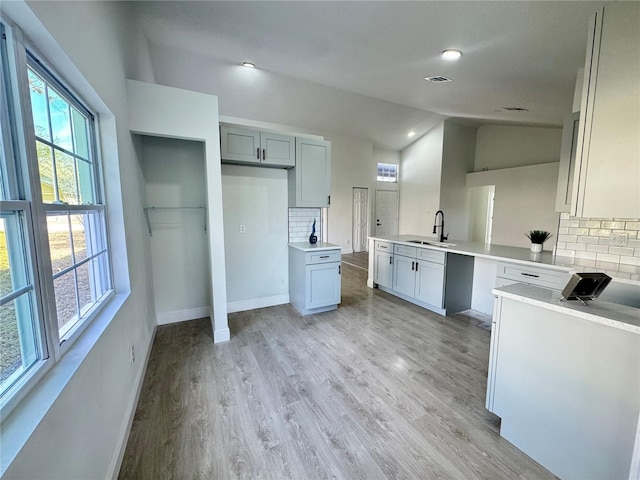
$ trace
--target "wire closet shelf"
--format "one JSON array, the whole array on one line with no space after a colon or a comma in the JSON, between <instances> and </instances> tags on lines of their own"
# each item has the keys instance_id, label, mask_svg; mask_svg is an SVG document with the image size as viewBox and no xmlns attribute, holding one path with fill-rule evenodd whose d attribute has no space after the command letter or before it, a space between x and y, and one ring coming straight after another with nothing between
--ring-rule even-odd
<instances>
[{"instance_id":1,"label":"wire closet shelf","mask_svg":"<svg viewBox=\"0 0 640 480\"><path fill-rule=\"evenodd\" d=\"M150 236L153 236L151 219L150 218L150 214L157 213L173 213L188 212L203 213L203 222L204 232L207 233L207 217L206 213L207 211L206 207L200 206L172 206L166 207L152 206L150 207L145 207L144 211L148 229Z\"/></svg>"}]
</instances>

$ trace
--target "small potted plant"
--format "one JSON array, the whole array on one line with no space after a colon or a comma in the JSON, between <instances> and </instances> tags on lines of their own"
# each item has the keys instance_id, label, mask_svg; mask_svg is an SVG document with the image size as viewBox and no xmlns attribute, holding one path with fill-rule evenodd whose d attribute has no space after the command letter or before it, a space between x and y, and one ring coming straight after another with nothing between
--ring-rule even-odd
<instances>
[{"instance_id":1,"label":"small potted plant","mask_svg":"<svg viewBox=\"0 0 640 480\"><path fill-rule=\"evenodd\" d=\"M544 242L549 239L552 235L549 231L536 230L531 230L525 234L527 238L531 241L531 251L534 253L539 253L542 251Z\"/></svg>"}]
</instances>

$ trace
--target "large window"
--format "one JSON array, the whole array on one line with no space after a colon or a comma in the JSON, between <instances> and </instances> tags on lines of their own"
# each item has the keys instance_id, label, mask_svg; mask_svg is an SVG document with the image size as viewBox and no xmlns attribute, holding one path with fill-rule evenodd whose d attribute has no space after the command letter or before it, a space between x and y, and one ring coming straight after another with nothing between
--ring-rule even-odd
<instances>
[{"instance_id":1,"label":"large window","mask_svg":"<svg viewBox=\"0 0 640 480\"><path fill-rule=\"evenodd\" d=\"M0 189L2 204L0 220L0 407L4 409L14 396L25 389L36 372L51 366L64 352L63 343L77 337L112 291L105 213L95 127L95 116L51 68L47 67L35 54L13 39L11 29L2 25L2 59L0 111L2 122L0 141Z\"/></svg>"}]
</instances>

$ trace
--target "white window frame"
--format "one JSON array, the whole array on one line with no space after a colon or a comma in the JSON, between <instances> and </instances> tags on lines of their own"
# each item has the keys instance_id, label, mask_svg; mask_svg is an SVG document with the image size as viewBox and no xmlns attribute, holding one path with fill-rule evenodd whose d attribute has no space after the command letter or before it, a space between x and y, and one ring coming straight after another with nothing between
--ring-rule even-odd
<instances>
[{"instance_id":1,"label":"white window frame","mask_svg":"<svg viewBox=\"0 0 640 480\"><path fill-rule=\"evenodd\" d=\"M392 164L379 162L377 165L377 174L376 178L377 182L392 183L398 183L399 173L399 164ZM387 166L391 167L395 167L395 176L387 175L380 175L381 169L384 170L384 167L388 167Z\"/></svg>"},{"instance_id":2,"label":"white window frame","mask_svg":"<svg viewBox=\"0 0 640 480\"><path fill-rule=\"evenodd\" d=\"M97 114L91 110L69 86L62 75L44 61L40 55L25 42L21 30L2 16L2 23L6 37L1 48L6 48L6 60L2 76L2 100L5 106L0 109L2 113L2 137L8 144L0 143L6 158L7 167L2 176L14 181L7 185L11 199L2 202L2 211L19 210L23 212L25 236L29 238L29 260L33 277L39 330L38 335L42 357L5 390L0 400L0 416L3 420L25 397L34 385L56 364L107 305L114 294L113 269L108 231L107 205L105 201L104 174L100 155L99 134L97 130ZM28 54L46 70L56 81L64 86L65 92L94 116L91 134L94 164L94 177L95 198L103 201L98 205L65 205L45 204L42 200L29 88L27 77L27 58ZM105 279L109 284L109 288L87 312L86 317L70 328L62 342L59 333L46 219L48 212L62 211L72 214L100 211L103 221L101 227L106 255L107 273Z\"/></svg>"}]
</instances>

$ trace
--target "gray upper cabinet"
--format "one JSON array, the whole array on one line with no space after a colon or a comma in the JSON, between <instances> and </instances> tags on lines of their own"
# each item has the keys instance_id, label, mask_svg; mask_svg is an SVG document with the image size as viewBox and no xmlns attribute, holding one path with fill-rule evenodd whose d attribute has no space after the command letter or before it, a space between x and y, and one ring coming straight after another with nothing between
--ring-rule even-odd
<instances>
[{"instance_id":1,"label":"gray upper cabinet","mask_svg":"<svg viewBox=\"0 0 640 480\"><path fill-rule=\"evenodd\" d=\"M330 181L331 145L328 141L296 137L296 167L288 171L289 197L289 207L312 207L321 208L328 207L330 203Z\"/></svg>"},{"instance_id":2,"label":"gray upper cabinet","mask_svg":"<svg viewBox=\"0 0 640 480\"><path fill-rule=\"evenodd\" d=\"M295 166L295 137L223 125L221 129L221 158L223 162L249 164L280 168L291 168Z\"/></svg>"},{"instance_id":3,"label":"gray upper cabinet","mask_svg":"<svg viewBox=\"0 0 640 480\"><path fill-rule=\"evenodd\" d=\"M576 167L573 185L572 214L580 217L621 218L640 218L640 107L640 2L615 2L597 11L589 32L576 160Z\"/></svg>"},{"instance_id":4,"label":"gray upper cabinet","mask_svg":"<svg viewBox=\"0 0 640 480\"><path fill-rule=\"evenodd\" d=\"M556 204L555 212L570 212L572 199L577 145L579 126L579 122L580 112L575 112L566 116L564 122L561 149Z\"/></svg>"}]
</instances>

